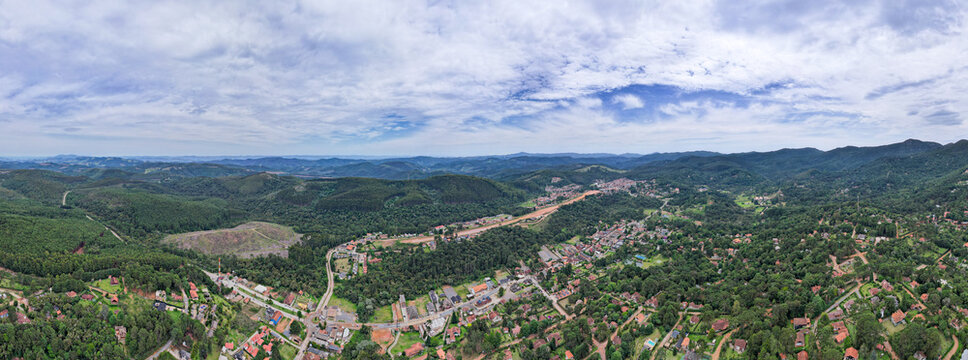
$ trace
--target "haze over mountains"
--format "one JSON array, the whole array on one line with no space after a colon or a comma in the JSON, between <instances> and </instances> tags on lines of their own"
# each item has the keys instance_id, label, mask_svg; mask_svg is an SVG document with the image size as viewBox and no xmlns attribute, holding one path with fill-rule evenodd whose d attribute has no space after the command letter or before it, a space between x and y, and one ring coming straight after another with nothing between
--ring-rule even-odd
<instances>
[{"instance_id":1,"label":"haze over mountains","mask_svg":"<svg viewBox=\"0 0 968 360\"><path fill-rule=\"evenodd\" d=\"M946 145L912 139L900 143L869 147L848 146L825 151L812 148L783 149L767 152L752 152L725 154L707 151L656 153L646 155L634 154L601 154L562 153L546 154L519 153L504 155L461 157L336 157L314 156L270 157L249 156L161 157L100 157L73 155L61 155L48 158L24 159L0 159L0 168L15 169L46 169L72 174L86 174L96 169L116 169L134 176L168 174L175 176L222 176L269 172L305 177L365 177L396 180L425 178L443 174L459 174L501 179L510 179L523 174L540 170L574 170L590 165L601 165L617 170L655 171L716 166L741 167L768 178L807 170L830 171L853 169L883 158L906 158L948 147L956 147L965 141Z\"/></svg>"}]
</instances>

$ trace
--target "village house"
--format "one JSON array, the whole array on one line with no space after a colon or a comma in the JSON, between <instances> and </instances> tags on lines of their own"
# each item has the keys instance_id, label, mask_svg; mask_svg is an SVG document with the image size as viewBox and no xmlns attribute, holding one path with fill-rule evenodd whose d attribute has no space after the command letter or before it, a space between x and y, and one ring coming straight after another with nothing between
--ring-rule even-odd
<instances>
[{"instance_id":1,"label":"village house","mask_svg":"<svg viewBox=\"0 0 968 360\"><path fill-rule=\"evenodd\" d=\"M727 329L729 326L729 321L726 319L717 319L712 325L712 329L717 332L720 332Z\"/></svg>"},{"instance_id":2,"label":"village house","mask_svg":"<svg viewBox=\"0 0 968 360\"><path fill-rule=\"evenodd\" d=\"M747 345L747 341L743 339L735 339L733 342L732 347L734 351L741 354L745 352Z\"/></svg>"},{"instance_id":3,"label":"village house","mask_svg":"<svg viewBox=\"0 0 968 360\"><path fill-rule=\"evenodd\" d=\"M856 360L859 358L859 354L858 350L852 347L850 347L845 351L844 360Z\"/></svg>"},{"instance_id":4,"label":"village house","mask_svg":"<svg viewBox=\"0 0 968 360\"><path fill-rule=\"evenodd\" d=\"M904 312L900 310L896 310L891 316L892 325L897 326L904 323L905 323L905 319L906 315L905 312Z\"/></svg>"}]
</instances>

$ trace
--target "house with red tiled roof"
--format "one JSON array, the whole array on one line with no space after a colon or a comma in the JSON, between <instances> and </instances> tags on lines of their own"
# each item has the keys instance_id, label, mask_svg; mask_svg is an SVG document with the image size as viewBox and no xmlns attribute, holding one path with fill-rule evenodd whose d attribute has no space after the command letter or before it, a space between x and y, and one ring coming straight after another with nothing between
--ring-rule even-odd
<instances>
[{"instance_id":1,"label":"house with red tiled roof","mask_svg":"<svg viewBox=\"0 0 968 360\"><path fill-rule=\"evenodd\" d=\"M792 320L795 330L798 330L802 328L810 325L811 321L809 318L801 317L803 318L795 318Z\"/></svg>"},{"instance_id":2,"label":"house with red tiled roof","mask_svg":"<svg viewBox=\"0 0 968 360\"><path fill-rule=\"evenodd\" d=\"M797 354L797 360L808 360L808 353L804 350Z\"/></svg>"},{"instance_id":3,"label":"house with red tiled roof","mask_svg":"<svg viewBox=\"0 0 968 360\"><path fill-rule=\"evenodd\" d=\"M712 329L717 332L723 331L729 327L729 323L728 319L717 319L712 325Z\"/></svg>"},{"instance_id":4,"label":"house with red tiled roof","mask_svg":"<svg viewBox=\"0 0 968 360\"><path fill-rule=\"evenodd\" d=\"M832 321L840 320L844 318L844 313L842 309L838 308L835 309L827 314L828 319Z\"/></svg>"},{"instance_id":5,"label":"house with red tiled roof","mask_svg":"<svg viewBox=\"0 0 968 360\"><path fill-rule=\"evenodd\" d=\"M891 320L893 325L896 326L905 322L905 318L906 316L905 312L904 312L900 310L896 310L891 316Z\"/></svg>"},{"instance_id":6,"label":"house with red tiled roof","mask_svg":"<svg viewBox=\"0 0 968 360\"><path fill-rule=\"evenodd\" d=\"M747 341L743 339L735 339L732 346L733 350L741 354L746 350L747 345Z\"/></svg>"},{"instance_id":7,"label":"house with red tiled roof","mask_svg":"<svg viewBox=\"0 0 968 360\"><path fill-rule=\"evenodd\" d=\"M839 332L833 336L836 343L840 344L844 342L848 335L848 331L846 329L843 331Z\"/></svg>"},{"instance_id":8,"label":"house with red tiled roof","mask_svg":"<svg viewBox=\"0 0 968 360\"><path fill-rule=\"evenodd\" d=\"M834 332L838 332L842 330L847 328L844 322L842 321L838 321L831 323L832 329L833 327Z\"/></svg>"},{"instance_id":9,"label":"house with red tiled roof","mask_svg":"<svg viewBox=\"0 0 968 360\"><path fill-rule=\"evenodd\" d=\"M858 350L853 347L850 347L845 351L844 360L855 360L859 358L859 354Z\"/></svg>"}]
</instances>

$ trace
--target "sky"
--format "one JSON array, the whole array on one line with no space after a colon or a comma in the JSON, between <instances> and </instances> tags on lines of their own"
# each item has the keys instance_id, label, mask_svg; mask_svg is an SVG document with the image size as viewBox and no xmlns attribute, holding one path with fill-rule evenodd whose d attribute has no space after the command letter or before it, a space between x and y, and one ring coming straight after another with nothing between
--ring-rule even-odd
<instances>
[{"instance_id":1,"label":"sky","mask_svg":"<svg viewBox=\"0 0 968 360\"><path fill-rule=\"evenodd\" d=\"M0 0L0 156L73 154L90 155L423 155L456 156L525 152L640 153L703 150L726 152L763 151L794 147L832 148L847 145L880 145L912 138L945 143L968 137L968 42L965 6L955 1L916 0L858 1L502 1L100 1Z\"/></svg>"}]
</instances>

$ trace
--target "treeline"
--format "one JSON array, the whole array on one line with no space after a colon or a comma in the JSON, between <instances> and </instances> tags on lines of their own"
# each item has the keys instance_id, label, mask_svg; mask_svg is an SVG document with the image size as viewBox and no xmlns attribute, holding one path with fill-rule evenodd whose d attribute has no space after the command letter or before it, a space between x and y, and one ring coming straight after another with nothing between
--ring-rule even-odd
<instances>
[{"instance_id":1,"label":"treeline","mask_svg":"<svg viewBox=\"0 0 968 360\"><path fill-rule=\"evenodd\" d=\"M144 308L135 310L125 305L125 311L114 313L106 306L94 303L83 303L80 299L54 295L33 299L31 305L39 311L31 313L31 324L15 324L12 315L0 323L0 358L50 359L100 359L145 358L170 338L176 323L167 313L155 311ZM127 329L126 345L120 344L115 336L114 326L123 326ZM46 313L56 317L58 309L65 319L46 319ZM11 315L16 309L9 308Z\"/></svg>"},{"instance_id":2,"label":"treeline","mask_svg":"<svg viewBox=\"0 0 968 360\"><path fill-rule=\"evenodd\" d=\"M373 299L379 305L391 304L401 293L410 298L426 294L430 289L438 289L444 285L457 285L480 278L498 268L508 268L517 266L518 260L525 258L536 252L539 245L545 243L549 240L537 232L517 227L503 227L490 230L472 240L439 244L436 251L428 252L419 246L397 252L389 251L382 253L380 263L370 265L370 269L367 274L357 276L337 287L337 295L356 303L361 303L368 299Z\"/></svg>"},{"instance_id":3,"label":"treeline","mask_svg":"<svg viewBox=\"0 0 968 360\"><path fill-rule=\"evenodd\" d=\"M94 190L77 198L76 205L92 212L112 226L127 235L140 238L152 233L175 233L209 229L229 226L244 219L244 212L230 209L224 200L213 198L201 200L192 200L168 195L154 194L138 190L130 190L115 188Z\"/></svg>"}]
</instances>

